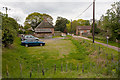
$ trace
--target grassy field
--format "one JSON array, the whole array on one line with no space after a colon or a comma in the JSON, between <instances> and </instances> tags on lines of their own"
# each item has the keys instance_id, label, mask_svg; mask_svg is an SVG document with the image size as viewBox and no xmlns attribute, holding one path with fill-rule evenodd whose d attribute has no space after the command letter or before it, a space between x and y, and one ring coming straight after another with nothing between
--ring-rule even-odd
<instances>
[{"instance_id":1,"label":"grassy field","mask_svg":"<svg viewBox=\"0 0 120 80\"><path fill-rule=\"evenodd\" d=\"M32 78L94 78L113 77L117 77L117 68L118 52L112 49L105 47L101 45L96 44L92 44L92 42L87 40L79 39L75 38L74 40L73 38L58 40L44 40L45 43L46 41L46 45L41 47L42 46L30 47L26 48L26 47L20 45L20 39L18 38L17 37L14 43L10 49L5 48L3 49L2 58L2 73L4 78L8 77L10 78L19 78L21 77L26 78L30 78L30 73L32 73ZM22 69L21 70L20 65L22 65ZM6 74L8 70L8 76ZM61 69L62 66L62 71ZM44 76L43 74L44 71Z\"/></svg>"}]
</instances>

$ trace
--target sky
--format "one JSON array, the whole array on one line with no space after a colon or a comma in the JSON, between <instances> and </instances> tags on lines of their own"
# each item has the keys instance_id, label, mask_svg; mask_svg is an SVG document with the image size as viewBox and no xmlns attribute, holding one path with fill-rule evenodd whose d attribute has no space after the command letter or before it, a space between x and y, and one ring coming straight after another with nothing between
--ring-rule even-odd
<instances>
[{"instance_id":1,"label":"sky","mask_svg":"<svg viewBox=\"0 0 120 80\"><path fill-rule=\"evenodd\" d=\"M0 11L3 13L5 13L5 9L2 7L7 7L11 10L8 10L8 14L11 18L12 17L16 19L17 18L19 19L18 23L22 25L24 25L25 18L31 13L35 12L44 13L48 14L53 17L53 22L55 26L55 22L58 16L60 16L68 19L69 20L74 20L83 19L88 20L92 19L93 15L93 10L92 6L85 12L80 16L79 15L94 1L92 0L1 0L0 5ZM106 11L111 8L111 4L113 4L115 2L120 1L120 0L96 0L95 3L95 19L99 20L102 15L105 15Z\"/></svg>"}]
</instances>

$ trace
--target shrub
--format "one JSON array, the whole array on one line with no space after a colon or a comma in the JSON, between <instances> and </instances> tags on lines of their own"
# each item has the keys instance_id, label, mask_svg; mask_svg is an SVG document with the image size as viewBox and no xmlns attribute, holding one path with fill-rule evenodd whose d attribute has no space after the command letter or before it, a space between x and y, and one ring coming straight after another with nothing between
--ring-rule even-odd
<instances>
[{"instance_id":1,"label":"shrub","mask_svg":"<svg viewBox=\"0 0 120 80\"><path fill-rule=\"evenodd\" d=\"M8 47L13 43L14 39L17 35L18 28L18 24L13 18L7 17L2 16L3 20L2 21L2 42L4 47Z\"/></svg>"}]
</instances>

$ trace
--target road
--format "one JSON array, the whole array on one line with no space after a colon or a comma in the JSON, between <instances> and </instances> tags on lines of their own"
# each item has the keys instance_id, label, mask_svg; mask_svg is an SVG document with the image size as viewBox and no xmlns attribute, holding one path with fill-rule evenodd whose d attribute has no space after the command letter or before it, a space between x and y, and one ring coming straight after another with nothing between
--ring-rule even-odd
<instances>
[{"instance_id":1,"label":"road","mask_svg":"<svg viewBox=\"0 0 120 80\"><path fill-rule=\"evenodd\" d=\"M120 48L114 46L108 45L108 47L118 51L120 52ZM92 41L91 39L85 37L79 36L72 36L76 38L81 38ZM94 43L100 44L104 46L107 46L107 44L102 43L94 41L96 42Z\"/></svg>"}]
</instances>

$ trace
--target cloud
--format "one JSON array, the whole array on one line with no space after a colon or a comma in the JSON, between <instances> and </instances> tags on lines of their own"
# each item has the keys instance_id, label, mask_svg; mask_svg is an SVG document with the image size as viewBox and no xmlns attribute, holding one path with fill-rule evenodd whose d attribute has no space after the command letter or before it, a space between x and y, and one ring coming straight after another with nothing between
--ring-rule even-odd
<instances>
[{"instance_id":1,"label":"cloud","mask_svg":"<svg viewBox=\"0 0 120 80\"><path fill-rule=\"evenodd\" d=\"M81 16L77 17L80 13L84 11L88 6L89 5L91 4L93 0L75 0L73 1L75 2L71 2L74 0L71 0L68 2L68 0L51 0L51 2L47 2L48 0L41 1L41 0L40 1L36 0L32 1L24 0L19 0L19 2L15 0L13 0L6 2L8 0L4 0L6 1L0 3L0 7L1 11L5 13L5 10L1 9L3 8L1 7L6 6L12 9L9 12L9 16L16 17L18 17L22 20L18 22L21 24L23 24L27 15L33 12L47 13L48 14L52 16L54 20L53 19L54 25L57 17L57 16L61 16L66 18L70 20L71 19L81 19L79 18L86 19L92 19L92 5L85 13L84 12ZM110 9L112 3L118 1L116 0L96 0L96 12L95 10L96 15L96 19L100 19L101 15L106 13L107 9ZM107 1L109 2L104 2ZM78 18L75 18L76 17Z\"/></svg>"}]
</instances>

